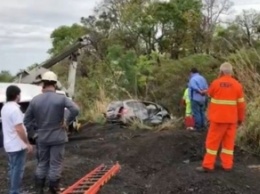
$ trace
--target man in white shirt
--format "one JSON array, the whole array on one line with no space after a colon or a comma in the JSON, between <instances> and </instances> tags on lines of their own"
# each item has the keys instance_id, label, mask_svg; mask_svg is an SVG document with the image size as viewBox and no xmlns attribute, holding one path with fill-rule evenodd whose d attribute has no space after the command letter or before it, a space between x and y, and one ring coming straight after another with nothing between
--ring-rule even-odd
<instances>
[{"instance_id":1,"label":"man in white shirt","mask_svg":"<svg viewBox=\"0 0 260 194\"><path fill-rule=\"evenodd\" d=\"M2 108L1 113L2 121L2 125L4 144L4 148L7 153L8 157L9 167L9 173L10 189L9 194L20 194L20 187L24 171L26 158L26 149L29 154L33 151L32 147L29 143L26 130L23 124L23 115L18 104L20 100L20 96L21 90L16 85L12 85L7 88L6 93L6 99L7 101Z\"/></svg>"}]
</instances>

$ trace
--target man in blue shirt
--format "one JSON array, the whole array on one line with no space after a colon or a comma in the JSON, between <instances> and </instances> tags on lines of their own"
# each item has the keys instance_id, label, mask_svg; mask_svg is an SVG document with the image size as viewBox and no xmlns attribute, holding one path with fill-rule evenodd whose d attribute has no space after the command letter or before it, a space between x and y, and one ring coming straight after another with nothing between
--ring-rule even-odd
<instances>
[{"instance_id":1,"label":"man in blue shirt","mask_svg":"<svg viewBox=\"0 0 260 194\"><path fill-rule=\"evenodd\" d=\"M195 121L195 127L198 131L202 130L205 126L205 115L204 110L205 112L206 98L206 93L208 88L208 84L206 80L199 72L196 68L192 68L190 73L189 88L189 94L191 101L191 105L192 111Z\"/></svg>"}]
</instances>

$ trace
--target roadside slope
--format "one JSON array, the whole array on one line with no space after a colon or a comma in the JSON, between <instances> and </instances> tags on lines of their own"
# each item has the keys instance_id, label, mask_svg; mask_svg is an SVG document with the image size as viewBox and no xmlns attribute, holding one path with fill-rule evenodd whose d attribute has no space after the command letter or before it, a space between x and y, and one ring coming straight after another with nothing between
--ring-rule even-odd
<instances>
[{"instance_id":1,"label":"roadside slope","mask_svg":"<svg viewBox=\"0 0 260 194\"><path fill-rule=\"evenodd\" d=\"M103 126L94 125L84 127L84 131L74 138L67 144L66 157L64 168L62 184L68 186L80 178L95 167L102 163L119 162L122 166L121 172L115 177L101 190L100 194L120 194L124 193L129 194L184 194L188 193L205 194L212 193L216 194L220 193L225 194L260 194L260 189L259 184L260 174L258 170L248 168L248 165L259 164L258 159L236 149L236 165L234 171L230 173L226 173L219 170L211 174L199 174L194 170L200 164L204 151L204 144L205 134L192 133L180 130L174 131L155 132L143 131L133 131L109 125ZM35 166L35 162L32 157L27 164L24 181L25 189L33 191L33 174ZM0 168L4 178L6 175L6 159L2 153L0 159L1 163ZM0 183L1 193L6 192L6 179L1 179Z\"/></svg>"}]
</instances>

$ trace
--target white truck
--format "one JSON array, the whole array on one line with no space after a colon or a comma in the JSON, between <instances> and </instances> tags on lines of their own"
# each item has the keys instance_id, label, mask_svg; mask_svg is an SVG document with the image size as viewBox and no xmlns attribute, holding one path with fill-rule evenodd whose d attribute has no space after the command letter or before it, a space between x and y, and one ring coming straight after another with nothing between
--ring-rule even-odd
<instances>
[{"instance_id":1,"label":"white truck","mask_svg":"<svg viewBox=\"0 0 260 194\"><path fill-rule=\"evenodd\" d=\"M21 99L19 104L20 104L21 111L24 113L33 97L41 93L42 92L42 88L40 86L28 84L14 84L15 85L17 85L21 90ZM0 109L1 111L2 107L6 101L6 90L9 85L14 85L12 84L14 83L0 83ZM0 115L0 147L4 146L3 145L2 125L1 118L1 112Z\"/></svg>"},{"instance_id":2,"label":"white truck","mask_svg":"<svg viewBox=\"0 0 260 194\"><path fill-rule=\"evenodd\" d=\"M8 86L13 85L17 85L21 90L21 98L19 104L22 112L25 113L25 112L28 107L30 102L33 98L34 97L42 93L42 87L37 85L30 84L14 83L0 83L0 111L6 100L6 90ZM69 130L72 131L78 131L80 125L78 123L77 119L69 126ZM1 112L0 115L0 147L4 146L3 145L2 127L1 116ZM34 129L28 129L28 136L30 140L33 140L33 135L34 137L35 133ZM62 95L66 95L67 94L63 91L61 91L57 90L56 92ZM69 113L65 108L64 117L67 117Z\"/></svg>"},{"instance_id":3,"label":"white truck","mask_svg":"<svg viewBox=\"0 0 260 194\"><path fill-rule=\"evenodd\" d=\"M24 70L17 74L15 79L13 83L0 83L2 89L0 89L0 111L1 107L5 101L5 89L8 85L13 84L17 84L22 90L21 108L24 112L28 106L30 101L33 97L41 92L41 87L39 86L41 83L41 75L46 72L52 67L56 64L63 60L67 58L70 60L67 84L68 88L63 87L59 81L58 83L59 93L65 95L73 100L76 81L76 76L78 61L79 52L78 51L84 47L90 50L92 49L91 44L94 38L93 36L86 35L81 37L71 45L65 48L62 52L45 61L38 66L30 70ZM73 124L68 127L73 130L76 129L78 130L80 125L77 120ZM67 113L68 113L65 109L65 117ZM1 139L1 132L0 137ZM1 123L0 126L1 128ZM1 140L0 143L1 145Z\"/></svg>"},{"instance_id":4,"label":"white truck","mask_svg":"<svg viewBox=\"0 0 260 194\"><path fill-rule=\"evenodd\" d=\"M65 59L68 58L70 62L69 65L69 69L67 83L68 87L67 88L63 87L59 80L57 85L59 89L60 90L64 91L69 97L73 98L75 93L76 75L78 63L78 57L80 53L79 52L83 47L88 49L91 50L91 42L93 38L94 37L90 38L91 37L87 35L81 37L75 42L71 45L65 48L63 51L30 70L24 70L20 72L16 75L16 79L13 81L16 83L21 83L34 84L39 85L41 80L41 75L46 72L55 65Z\"/></svg>"}]
</instances>

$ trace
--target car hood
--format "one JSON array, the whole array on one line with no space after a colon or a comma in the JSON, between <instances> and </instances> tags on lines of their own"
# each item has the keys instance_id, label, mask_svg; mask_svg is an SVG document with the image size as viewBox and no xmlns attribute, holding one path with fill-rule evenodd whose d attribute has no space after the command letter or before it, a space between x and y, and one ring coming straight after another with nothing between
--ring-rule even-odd
<instances>
[{"instance_id":1,"label":"car hood","mask_svg":"<svg viewBox=\"0 0 260 194\"><path fill-rule=\"evenodd\" d=\"M6 100L6 91L7 87L11 85L15 85L19 87L21 90L21 97L20 102L29 102L33 99L32 98L42 93L42 87L40 86L29 84L24 84L6 83L0 83L0 103L4 103Z\"/></svg>"}]
</instances>

